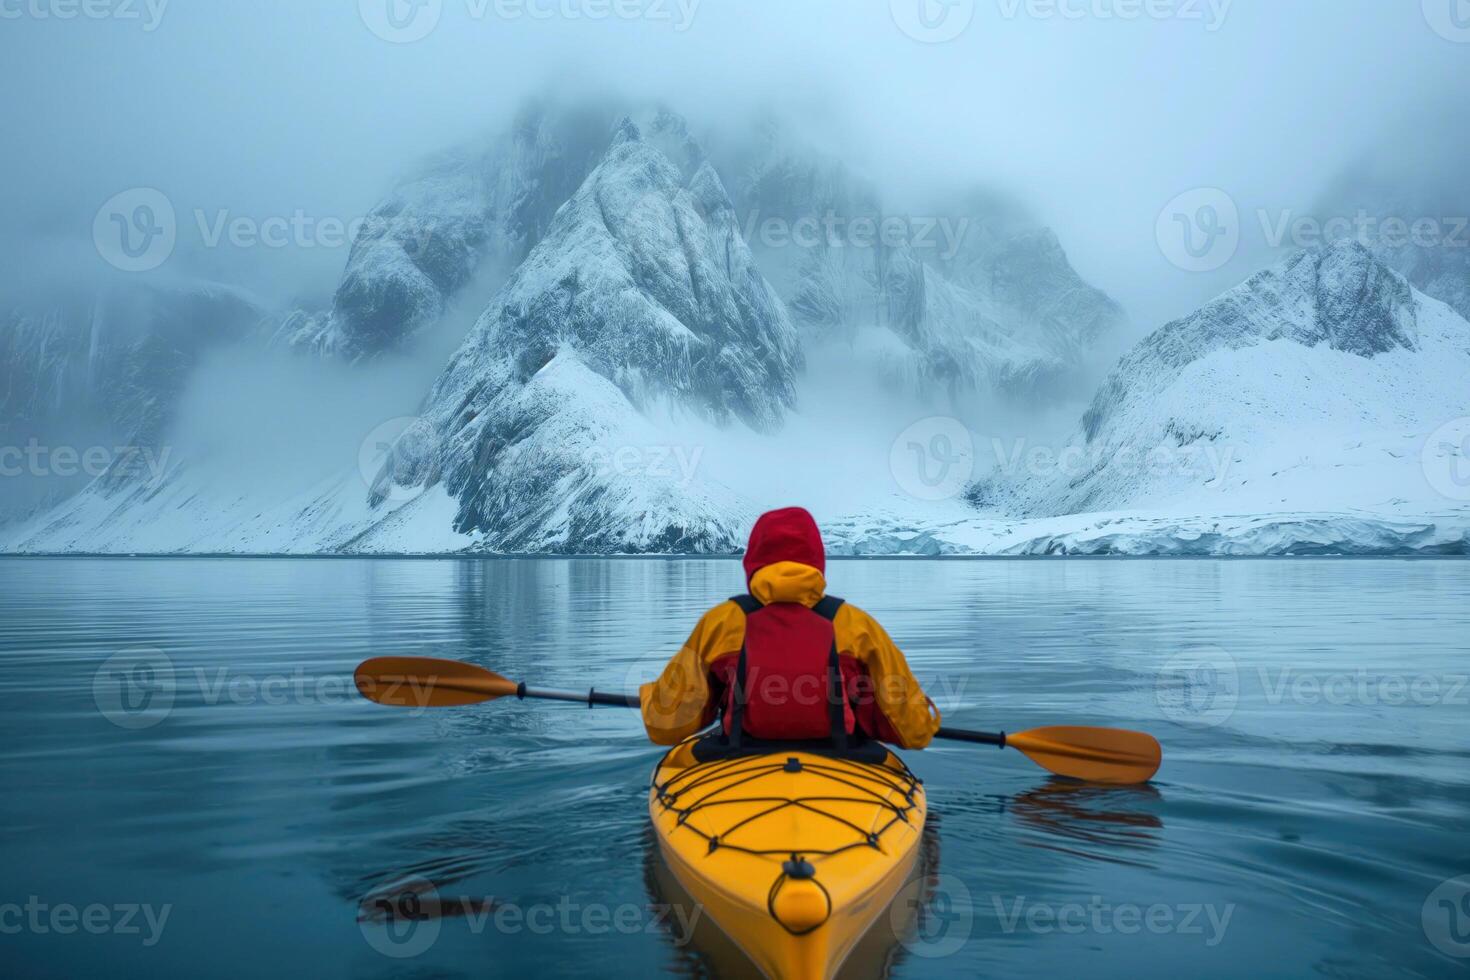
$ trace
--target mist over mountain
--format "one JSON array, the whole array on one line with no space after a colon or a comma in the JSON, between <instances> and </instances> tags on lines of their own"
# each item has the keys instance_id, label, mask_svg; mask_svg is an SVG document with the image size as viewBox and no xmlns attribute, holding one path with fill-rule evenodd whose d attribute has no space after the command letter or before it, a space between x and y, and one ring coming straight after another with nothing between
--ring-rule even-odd
<instances>
[{"instance_id":1,"label":"mist over mountain","mask_svg":"<svg viewBox=\"0 0 1470 980\"><path fill-rule=\"evenodd\" d=\"M1470 148L1462 133L1441 129L1437 120L1424 120L1417 113L1411 122L1398 128L1392 141L1393 153L1380 144L1340 171L1324 191L1310 215L1328 238L1359 242L1421 291L1450 305L1463 316L1470 317L1470 183L1460 162Z\"/></svg>"},{"instance_id":2,"label":"mist over mountain","mask_svg":"<svg viewBox=\"0 0 1470 980\"><path fill-rule=\"evenodd\" d=\"M258 97L217 123L223 77L168 97L181 146L117 138L147 119L106 89L80 110L91 121L68 143L44 125L53 92L14 110L20 138L4 166L8 226L0 231L0 347L7 355L0 448L142 444L168 465L9 480L0 494L0 548L37 551L721 551L736 547L747 515L797 496L834 527L834 550L881 553L1050 548L1035 522L1180 506L1200 517L1189 478L1016 472L1015 445L1116 455L1139 443L1181 450L1231 439L1273 466L1225 494L1242 513L1358 508L1374 520L1443 518L1455 495L1428 496L1398 447L1281 471L1347 467L1359 494L1276 477L1306 419L1339 417L1371 447L1427 439L1436 415L1461 411L1455 328L1437 310L1470 311L1470 249L1457 249L1463 108L1443 100L1464 70L1419 19L1366 11L1379 36L1423 57L1374 81L1327 72L1355 42L1324 43L1320 11L1238 11L1210 37L1093 23L980 22L963 47L929 44L897 20L817 5L790 12L781 37L752 35L726 11L704 12L686 35L611 47L586 24L516 50L472 21L402 46L355 22L350 40L323 11L279 10L321 28L313 42L289 32L260 37L234 12L238 48L333 69L344 86L281 99L285 78L257 75ZM1186 188L1223 188L1253 237L1257 213L1374 219L1357 246L1244 242L1219 267L1196 273L1160 238L1161 208ZM1263 36L1292 50L1237 86L1161 88L1118 67L1163 45L1207 74L1256 51ZM183 14L152 42L121 36L89 50L100 70L128 52L172 59L200 24ZM60 34L39 39L13 65L79 52ZM1130 538L1126 548L1177 548L1179 524ZM987 55L941 73L939 63L978 44ZM1398 384L1428 391L1417 411L1399 403ZM1178 386L1181 376L1210 384L1208 398ZM1322 384L1327 371L1361 396ZM1106 63L1084 55L1105 39ZM1393 218L1422 234L1391 234Z\"/></svg>"}]
</instances>

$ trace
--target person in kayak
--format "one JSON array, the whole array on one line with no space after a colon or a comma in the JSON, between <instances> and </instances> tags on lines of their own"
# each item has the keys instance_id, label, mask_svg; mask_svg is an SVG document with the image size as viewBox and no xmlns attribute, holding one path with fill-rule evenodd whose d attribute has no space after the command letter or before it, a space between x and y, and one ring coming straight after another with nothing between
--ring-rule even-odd
<instances>
[{"instance_id":1,"label":"person in kayak","mask_svg":"<svg viewBox=\"0 0 1470 980\"><path fill-rule=\"evenodd\" d=\"M910 670L904 656L877 621L854 605L826 594L825 550L816 521L804 508L792 507L765 513L755 522L743 562L749 592L709 609L657 680L640 688L641 713L649 737L655 744L674 745L711 725L720 714L722 744L830 740L840 748L872 739L914 750L926 746L940 726L939 713Z\"/></svg>"}]
</instances>

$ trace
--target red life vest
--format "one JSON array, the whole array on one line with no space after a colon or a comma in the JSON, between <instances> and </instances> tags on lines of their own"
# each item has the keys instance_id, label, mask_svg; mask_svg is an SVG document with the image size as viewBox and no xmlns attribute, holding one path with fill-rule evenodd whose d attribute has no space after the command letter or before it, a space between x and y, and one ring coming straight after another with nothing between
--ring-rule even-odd
<instances>
[{"instance_id":1,"label":"red life vest","mask_svg":"<svg viewBox=\"0 0 1470 980\"><path fill-rule=\"evenodd\" d=\"M744 641L728 685L723 723L725 734L736 743L744 736L762 740L806 740L829 739L843 748L855 725L855 717L847 696L850 679L837 649L833 621L844 600L828 595L809 608L797 602L761 603L751 595L732 598L746 614Z\"/></svg>"}]
</instances>

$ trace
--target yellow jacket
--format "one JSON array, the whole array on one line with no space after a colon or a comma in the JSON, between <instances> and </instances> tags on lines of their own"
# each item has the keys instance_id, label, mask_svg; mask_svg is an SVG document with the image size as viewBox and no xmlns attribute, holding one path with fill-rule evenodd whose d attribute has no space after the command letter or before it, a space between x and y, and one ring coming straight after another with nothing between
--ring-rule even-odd
<instances>
[{"instance_id":1,"label":"yellow jacket","mask_svg":"<svg viewBox=\"0 0 1470 980\"><path fill-rule=\"evenodd\" d=\"M708 611L656 681L640 687L642 718L652 742L671 746L713 723L717 708L710 681L711 668L717 659L740 652L744 638L746 616L736 603L728 601ZM873 698L887 725L883 734L903 748L917 749L926 746L940 726L940 715L911 672L903 655L876 620L848 602L837 611L833 626L839 653L856 658L871 680ZM811 608L825 595L826 582L821 570L799 562L782 561L760 568L749 580L750 593L763 604L794 601Z\"/></svg>"}]
</instances>

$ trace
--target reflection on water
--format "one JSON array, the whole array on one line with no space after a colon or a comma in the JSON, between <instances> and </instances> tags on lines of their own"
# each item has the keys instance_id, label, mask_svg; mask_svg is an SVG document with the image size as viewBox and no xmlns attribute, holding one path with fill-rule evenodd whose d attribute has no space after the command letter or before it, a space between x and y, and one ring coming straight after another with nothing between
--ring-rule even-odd
<instances>
[{"instance_id":1,"label":"reflection on water","mask_svg":"<svg viewBox=\"0 0 1470 980\"><path fill-rule=\"evenodd\" d=\"M57 932L47 912L3 940L7 975L177 974L355 976L635 976L739 972L697 942L681 944L651 885L645 786L659 751L645 742L632 712L513 702L422 713L365 704L351 689L351 669L366 656L394 653L460 657L542 685L624 690L655 673L706 606L740 589L735 561L0 560L0 818L0 904L169 908L159 941L122 930ZM1470 707L1456 681L1470 671L1470 562L1320 561L834 562L832 589L878 614L954 725L1019 730L1053 723L1117 725L1153 731L1165 745L1165 765L1153 787L1119 791L1052 780L1015 753L953 744L906 756L929 791L932 850L908 942L890 934L853 962L872 976L1241 975L1450 976L1457 967L1426 935L1426 898L1443 880L1470 872L1463 830L1470 822ZM1233 685L1164 684L1179 657L1230 673ZM1169 913L1168 928L1130 927L1132 914Z\"/></svg>"},{"instance_id":2,"label":"reflection on water","mask_svg":"<svg viewBox=\"0 0 1470 980\"><path fill-rule=\"evenodd\" d=\"M1159 844L1164 823L1156 814L1164 797L1154 786L1096 786L1054 777L1009 799L1005 809L1028 829L1037 832L1018 839L1024 845L1059 850L1082 858L1152 867L1147 852Z\"/></svg>"}]
</instances>

